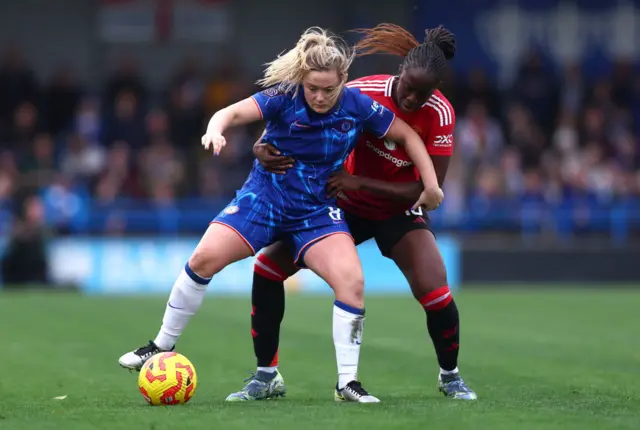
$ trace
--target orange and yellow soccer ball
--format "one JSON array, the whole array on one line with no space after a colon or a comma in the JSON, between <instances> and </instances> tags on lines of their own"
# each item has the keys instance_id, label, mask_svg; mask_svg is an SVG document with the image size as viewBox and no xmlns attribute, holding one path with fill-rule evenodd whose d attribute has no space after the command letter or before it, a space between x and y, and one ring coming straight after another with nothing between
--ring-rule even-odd
<instances>
[{"instance_id":1,"label":"orange and yellow soccer ball","mask_svg":"<svg viewBox=\"0 0 640 430\"><path fill-rule=\"evenodd\" d=\"M165 352L156 355L149 359L143 366L140 371L138 381L139 389L142 395L150 405L170 405L183 404L188 402L194 394L197 386L197 378L194 366L185 356L175 352Z\"/></svg>"}]
</instances>

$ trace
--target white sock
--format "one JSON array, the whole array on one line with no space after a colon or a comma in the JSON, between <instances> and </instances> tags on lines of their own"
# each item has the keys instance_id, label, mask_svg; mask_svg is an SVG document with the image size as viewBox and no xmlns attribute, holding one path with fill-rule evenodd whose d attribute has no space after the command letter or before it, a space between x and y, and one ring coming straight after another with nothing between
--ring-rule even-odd
<instances>
[{"instance_id":1,"label":"white sock","mask_svg":"<svg viewBox=\"0 0 640 430\"><path fill-rule=\"evenodd\" d=\"M458 369L456 366L456 368L450 371L445 370L441 368L440 369L440 375L447 375L456 374L458 373Z\"/></svg>"},{"instance_id":2,"label":"white sock","mask_svg":"<svg viewBox=\"0 0 640 430\"><path fill-rule=\"evenodd\" d=\"M174 283L166 308L161 328L154 342L160 349L167 350L171 349L176 343L191 318L201 306L210 279L203 278L196 274L189 268L187 264Z\"/></svg>"},{"instance_id":3,"label":"white sock","mask_svg":"<svg viewBox=\"0 0 640 430\"><path fill-rule=\"evenodd\" d=\"M348 383L357 379L359 356L362 339L364 324L364 309L358 309L350 307L336 300L333 309L333 338L335 347L338 373L338 388L341 389Z\"/></svg>"},{"instance_id":4,"label":"white sock","mask_svg":"<svg viewBox=\"0 0 640 430\"><path fill-rule=\"evenodd\" d=\"M262 367L258 366L256 371L260 371L268 373L274 373L277 371L278 367L276 366L266 367Z\"/></svg>"}]
</instances>

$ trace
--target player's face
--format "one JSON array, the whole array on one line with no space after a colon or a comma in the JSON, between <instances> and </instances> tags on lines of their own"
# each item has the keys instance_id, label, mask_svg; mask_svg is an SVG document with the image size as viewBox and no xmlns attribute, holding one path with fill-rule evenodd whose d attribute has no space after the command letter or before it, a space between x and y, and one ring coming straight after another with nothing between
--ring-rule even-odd
<instances>
[{"instance_id":1,"label":"player's face","mask_svg":"<svg viewBox=\"0 0 640 430\"><path fill-rule=\"evenodd\" d=\"M419 68L409 68L403 70L400 75L397 88L397 95L398 107L405 112L413 112L419 109L429 98L437 88L440 82L435 76Z\"/></svg>"},{"instance_id":2,"label":"player's face","mask_svg":"<svg viewBox=\"0 0 640 430\"><path fill-rule=\"evenodd\" d=\"M335 104L342 88L342 80L339 74L336 70L330 70L328 71L312 71L307 74L303 80L304 95L307 103L316 113L327 113Z\"/></svg>"}]
</instances>

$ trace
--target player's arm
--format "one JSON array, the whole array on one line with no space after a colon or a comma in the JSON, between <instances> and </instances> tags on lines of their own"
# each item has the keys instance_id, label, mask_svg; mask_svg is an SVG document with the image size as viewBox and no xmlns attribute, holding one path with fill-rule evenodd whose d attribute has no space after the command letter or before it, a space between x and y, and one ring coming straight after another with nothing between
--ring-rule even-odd
<instances>
[{"instance_id":1,"label":"player's arm","mask_svg":"<svg viewBox=\"0 0 640 430\"><path fill-rule=\"evenodd\" d=\"M448 169L451 157L449 156L431 156L432 161L434 165L434 167L438 181L439 186L442 188Z\"/></svg>"},{"instance_id":2,"label":"player's arm","mask_svg":"<svg viewBox=\"0 0 640 430\"><path fill-rule=\"evenodd\" d=\"M226 146L226 140L222 134L229 128L235 126L247 124L262 119L261 110L253 98L248 98L220 110L213 115L209 122L206 132L201 138L201 142L206 151L212 149L214 155L218 155L222 149Z\"/></svg>"},{"instance_id":3,"label":"player's arm","mask_svg":"<svg viewBox=\"0 0 640 430\"><path fill-rule=\"evenodd\" d=\"M269 172L284 175L288 169L292 167L295 160L293 157L285 156L281 155L280 151L274 146L268 143L262 142L262 140L266 133L266 129L254 144L253 149L253 153L263 168Z\"/></svg>"},{"instance_id":4,"label":"player's arm","mask_svg":"<svg viewBox=\"0 0 640 430\"><path fill-rule=\"evenodd\" d=\"M438 181L433 163L420 136L401 119L396 118L386 135L395 142L403 146L409 157L413 162L420 173L424 189L439 188Z\"/></svg>"},{"instance_id":5,"label":"player's arm","mask_svg":"<svg viewBox=\"0 0 640 430\"><path fill-rule=\"evenodd\" d=\"M250 97L220 110L215 113L210 120L207 129L207 134L214 134L221 135L229 128L236 126L248 124L262 119L262 114L257 104L252 97Z\"/></svg>"},{"instance_id":6,"label":"player's arm","mask_svg":"<svg viewBox=\"0 0 640 430\"><path fill-rule=\"evenodd\" d=\"M218 155L221 149L226 145L226 141L222 134L230 127L248 124L263 119L269 121L277 118L285 101L286 95L274 87L257 93L252 96L218 111L213 116L209 122L206 133L202 138L202 144L207 150L212 146L214 155Z\"/></svg>"},{"instance_id":7,"label":"player's arm","mask_svg":"<svg viewBox=\"0 0 640 430\"><path fill-rule=\"evenodd\" d=\"M330 197L336 197L340 191L351 191L364 190L391 199L405 203L413 203L418 199L423 189L423 185L421 181L409 182L388 182L367 177L353 175L343 169L331 176L328 181L327 188Z\"/></svg>"},{"instance_id":8,"label":"player's arm","mask_svg":"<svg viewBox=\"0 0 640 430\"><path fill-rule=\"evenodd\" d=\"M424 189L423 181L405 182L389 182L367 177L352 175L346 171L342 170L331 177L328 182L328 189L331 197L337 196L339 191L343 191L364 190L374 194L405 203L411 203L416 201ZM434 156L432 158L439 185L441 188L448 168L450 157L442 156Z\"/></svg>"},{"instance_id":9,"label":"player's arm","mask_svg":"<svg viewBox=\"0 0 640 430\"><path fill-rule=\"evenodd\" d=\"M422 207L428 210L432 210L438 207L444 197L442 191L439 187L433 164L431 159L420 136L403 121L395 116L392 112L371 99L360 98L362 104L368 105L368 113L365 117L365 127L380 138L387 136L405 148L407 154L419 171L424 189L420 194L418 201L414 203L413 208Z\"/></svg>"},{"instance_id":10,"label":"player's arm","mask_svg":"<svg viewBox=\"0 0 640 430\"><path fill-rule=\"evenodd\" d=\"M422 140L419 135L400 118L396 118L395 114L366 95L360 94L358 100L364 113L364 121L365 129L381 139L388 136L392 140L404 147L405 150L415 165L419 172L425 189L430 190L435 188L439 188L433 164Z\"/></svg>"},{"instance_id":11,"label":"player's arm","mask_svg":"<svg viewBox=\"0 0 640 430\"><path fill-rule=\"evenodd\" d=\"M388 182L366 177L357 177L357 189L362 189L385 197L404 202L411 202L416 201L424 189L424 185L421 181L409 182ZM431 156L438 182L438 185L442 188L443 184L448 168L451 156Z\"/></svg>"}]
</instances>

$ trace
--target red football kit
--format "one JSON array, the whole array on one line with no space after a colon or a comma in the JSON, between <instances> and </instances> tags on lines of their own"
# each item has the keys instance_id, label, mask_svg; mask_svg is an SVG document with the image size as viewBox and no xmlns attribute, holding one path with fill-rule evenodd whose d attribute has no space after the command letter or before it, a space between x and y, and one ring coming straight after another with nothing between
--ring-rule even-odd
<instances>
[{"instance_id":1,"label":"red football kit","mask_svg":"<svg viewBox=\"0 0 640 430\"><path fill-rule=\"evenodd\" d=\"M406 113L396 106L392 98L392 86L397 77L389 75L372 75L349 82L348 87L356 88L393 112L415 130L424 142L429 154L435 156L451 156L453 151L453 137L455 122L454 108L438 89L420 109L412 113ZM411 161L403 147L387 139L379 139L367 133L363 133L353 151L345 162L345 169L353 175L367 177L389 182L415 182L420 180L420 173ZM345 210L361 217L376 220L386 219L410 209L410 205L361 190L342 193L347 197L339 199L339 205Z\"/></svg>"}]
</instances>

